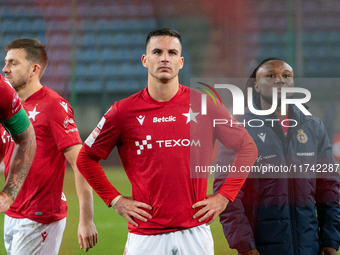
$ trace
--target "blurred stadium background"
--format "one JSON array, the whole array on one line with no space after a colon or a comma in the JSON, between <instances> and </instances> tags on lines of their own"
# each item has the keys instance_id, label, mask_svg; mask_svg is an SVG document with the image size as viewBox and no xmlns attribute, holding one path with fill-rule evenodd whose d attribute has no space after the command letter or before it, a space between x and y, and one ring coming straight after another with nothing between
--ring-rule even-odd
<instances>
[{"instance_id":1,"label":"blurred stadium background","mask_svg":"<svg viewBox=\"0 0 340 255\"><path fill-rule=\"evenodd\" d=\"M259 1L245 0L230 1L224 0L188 0L184 1L174 0L96 0L0 0L0 59L4 59L6 43L18 38L36 38L46 45L49 58L49 64L41 82L53 89L69 101L75 110L76 120L81 135L84 140L106 111L115 101L128 96L144 88L147 80L147 71L141 64L140 59L145 50L145 39L149 31L168 26L179 31L183 37L185 65L180 74L180 83L190 86L190 78L209 77L228 77L241 78L248 77L257 64L266 57L275 56L286 60L294 69L296 78L330 78L327 83L310 83L307 88L312 92L311 112L324 120L330 136L335 143L334 150L340 160L340 125L338 116L340 112L338 100L340 93L339 79L340 73L340 0L263 0ZM113 226L99 233L101 237L109 236L107 248L102 254L119 254L110 249L110 245L121 240L118 246L123 246L125 242L126 232L116 231L114 227L115 221L99 224ZM79 254L68 250L74 243L64 246L70 232L76 235L77 215L71 210L65 234L61 254ZM115 152L105 164L117 167L120 163ZM102 202L96 197L98 205L95 211L107 210ZM74 185L67 180L64 188L70 190L68 197L75 196L71 188L66 185ZM216 230L222 243L221 229L215 222ZM118 219L119 224L126 230L126 223ZM0 254L3 254L3 243L0 241ZM99 249L90 252L99 255ZM225 242L216 246L227 247ZM125 178L122 186L127 187ZM76 202L70 202L72 209ZM118 177L122 170L117 170ZM100 216L108 216L106 212Z\"/></svg>"}]
</instances>

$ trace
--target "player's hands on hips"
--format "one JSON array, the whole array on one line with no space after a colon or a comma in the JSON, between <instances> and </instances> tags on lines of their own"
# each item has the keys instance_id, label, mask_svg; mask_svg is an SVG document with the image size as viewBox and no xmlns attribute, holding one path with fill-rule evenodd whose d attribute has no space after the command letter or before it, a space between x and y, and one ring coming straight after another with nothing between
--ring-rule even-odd
<instances>
[{"instance_id":1,"label":"player's hands on hips","mask_svg":"<svg viewBox=\"0 0 340 255\"><path fill-rule=\"evenodd\" d=\"M84 250L86 253L89 249L94 247L98 241L98 234L94 222L93 224L93 220L84 221L86 220L82 221L80 221L78 227L78 242L80 246L80 249L84 249Z\"/></svg>"},{"instance_id":2,"label":"player's hands on hips","mask_svg":"<svg viewBox=\"0 0 340 255\"><path fill-rule=\"evenodd\" d=\"M134 220L133 218L137 219L144 222L147 222L147 219L151 219L152 217L149 213L139 208L143 208L148 210L152 210L151 206L145 203L136 201L131 197L125 197L123 196L119 198L119 199L113 207L119 215L120 215L127 219L129 223L130 223L135 226L139 226L138 225Z\"/></svg>"},{"instance_id":3,"label":"player's hands on hips","mask_svg":"<svg viewBox=\"0 0 340 255\"><path fill-rule=\"evenodd\" d=\"M216 218L226 207L229 202L229 200L221 194L217 193L218 194L211 194L206 197L203 201L200 201L196 203L191 208L195 208L203 206L203 208L198 211L193 217L195 219L203 215L203 216L197 221L202 222L211 217L211 218L206 224L206 225L210 225Z\"/></svg>"},{"instance_id":4,"label":"player's hands on hips","mask_svg":"<svg viewBox=\"0 0 340 255\"><path fill-rule=\"evenodd\" d=\"M260 255L260 254L257 249L252 249L252 250L240 253L238 254L241 255Z\"/></svg>"},{"instance_id":5,"label":"player's hands on hips","mask_svg":"<svg viewBox=\"0 0 340 255\"><path fill-rule=\"evenodd\" d=\"M11 196L5 192L0 192L0 213L6 212L13 203L14 202Z\"/></svg>"},{"instance_id":6,"label":"player's hands on hips","mask_svg":"<svg viewBox=\"0 0 340 255\"><path fill-rule=\"evenodd\" d=\"M322 247L319 253L319 255L337 255L337 252L334 248L330 247Z\"/></svg>"}]
</instances>

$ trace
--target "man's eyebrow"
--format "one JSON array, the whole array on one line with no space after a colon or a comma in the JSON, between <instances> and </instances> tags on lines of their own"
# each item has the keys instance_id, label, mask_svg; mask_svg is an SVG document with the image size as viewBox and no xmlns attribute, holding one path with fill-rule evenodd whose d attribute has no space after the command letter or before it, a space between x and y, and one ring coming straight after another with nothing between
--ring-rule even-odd
<instances>
[{"instance_id":1,"label":"man's eyebrow","mask_svg":"<svg viewBox=\"0 0 340 255\"><path fill-rule=\"evenodd\" d=\"M286 69L283 71L291 72L292 74L292 70ZM267 70L269 71L265 71L268 72L274 72L274 70Z\"/></svg>"}]
</instances>

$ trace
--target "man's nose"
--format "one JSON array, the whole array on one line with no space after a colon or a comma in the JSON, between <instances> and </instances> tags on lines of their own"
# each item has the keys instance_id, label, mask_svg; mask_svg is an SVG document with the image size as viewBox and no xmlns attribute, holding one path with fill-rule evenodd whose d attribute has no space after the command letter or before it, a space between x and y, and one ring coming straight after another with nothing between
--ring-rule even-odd
<instances>
[{"instance_id":1,"label":"man's nose","mask_svg":"<svg viewBox=\"0 0 340 255\"><path fill-rule=\"evenodd\" d=\"M167 52L164 52L162 55L162 61L164 62L168 62L169 56Z\"/></svg>"},{"instance_id":2,"label":"man's nose","mask_svg":"<svg viewBox=\"0 0 340 255\"><path fill-rule=\"evenodd\" d=\"M284 81L282 76L280 75L278 75L275 80L275 83L278 84L284 84Z\"/></svg>"},{"instance_id":3,"label":"man's nose","mask_svg":"<svg viewBox=\"0 0 340 255\"><path fill-rule=\"evenodd\" d=\"M8 73L9 71L8 65L6 63L2 70L3 73Z\"/></svg>"}]
</instances>

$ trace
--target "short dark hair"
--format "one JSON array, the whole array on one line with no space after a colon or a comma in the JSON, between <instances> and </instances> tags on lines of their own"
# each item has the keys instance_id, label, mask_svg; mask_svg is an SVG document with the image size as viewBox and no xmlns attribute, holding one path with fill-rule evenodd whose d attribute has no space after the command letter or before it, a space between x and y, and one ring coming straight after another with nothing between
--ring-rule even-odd
<instances>
[{"instance_id":1,"label":"short dark hair","mask_svg":"<svg viewBox=\"0 0 340 255\"><path fill-rule=\"evenodd\" d=\"M35 39L32 39L27 38L23 39L18 39L10 42L4 50L8 51L12 49L24 49L26 53L26 59L30 62L34 63L38 63L41 67L40 76L41 77L48 63L48 58L47 53L45 47L39 40Z\"/></svg>"},{"instance_id":2,"label":"short dark hair","mask_svg":"<svg viewBox=\"0 0 340 255\"><path fill-rule=\"evenodd\" d=\"M182 47L182 42L180 33L173 29L167 28L164 28L160 29L154 30L150 32L149 33L146 39L146 48L149 43L151 38L157 36L169 36L177 38L180 42L180 43Z\"/></svg>"},{"instance_id":3,"label":"short dark hair","mask_svg":"<svg viewBox=\"0 0 340 255\"><path fill-rule=\"evenodd\" d=\"M285 62L285 61L279 58L275 57L270 57L265 59L255 68L250 76L247 81L244 93L244 96L245 94L247 99L247 95L248 87L252 87L253 94L254 100L255 105L260 106L260 96L258 92L254 88L256 80L256 76L257 72L262 65L270 61L277 60ZM246 99L245 104L247 107L247 101Z\"/></svg>"}]
</instances>

